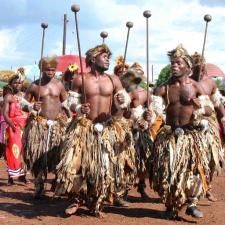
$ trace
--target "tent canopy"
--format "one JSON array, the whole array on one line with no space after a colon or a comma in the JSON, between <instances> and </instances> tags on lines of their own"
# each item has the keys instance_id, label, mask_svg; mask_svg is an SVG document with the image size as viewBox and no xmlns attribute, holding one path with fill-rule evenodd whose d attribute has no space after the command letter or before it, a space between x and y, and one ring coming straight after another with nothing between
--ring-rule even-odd
<instances>
[{"instance_id":1,"label":"tent canopy","mask_svg":"<svg viewBox=\"0 0 225 225\"><path fill-rule=\"evenodd\" d=\"M211 63L206 63L206 67L207 75L213 77L225 77L225 75L223 71L216 65Z\"/></svg>"},{"instance_id":2,"label":"tent canopy","mask_svg":"<svg viewBox=\"0 0 225 225\"><path fill-rule=\"evenodd\" d=\"M78 55L64 55L56 57L58 58L58 64L56 70L56 71L61 72L65 72L67 68L70 64L77 64L79 68L78 70L79 74L81 72L80 65L80 59ZM82 57L82 62L83 72L86 73L90 70L86 67L85 59L86 58Z\"/></svg>"}]
</instances>

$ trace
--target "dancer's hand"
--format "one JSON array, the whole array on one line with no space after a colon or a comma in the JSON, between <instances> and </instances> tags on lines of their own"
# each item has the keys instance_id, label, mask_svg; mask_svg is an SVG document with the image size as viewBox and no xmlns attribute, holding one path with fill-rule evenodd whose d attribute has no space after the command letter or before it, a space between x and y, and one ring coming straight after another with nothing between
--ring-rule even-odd
<instances>
[{"instance_id":1,"label":"dancer's hand","mask_svg":"<svg viewBox=\"0 0 225 225\"><path fill-rule=\"evenodd\" d=\"M146 121L150 122L148 121L151 121L152 115L152 111L149 109L148 109L144 111L143 117Z\"/></svg>"},{"instance_id":2,"label":"dancer's hand","mask_svg":"<svg viewBox=\"0 0 225 225\"><path fill-rule=\"evenodd\" d=\"M84 103L86 104L82 104L81 107L81 112L82 114L86 114L86 115L90 114L90 103Z\"/></svg>"},{"instance_id":3,"label":"dancer's hand","mask_svg":"<svg viewBox=\"0 0 225 225\"><path fill-rule=\"evenodd\" d=\"M123 93L117 93L116 96L115 96L119 104L123 104L125 101L125 97Z\"/></svg>"},{"instance_id":4,"label":"dancer's hand","mask_svg":"<svg viewBox=\"0 0 225 225\"><path fill-rule=\"evenodd\" d=\"M137 122L138 125L141 129L146 130L148 129L148 125L149 125L147 121L143 119L139 119Z\"/></svg>"},{"instance_id":5,"label":"dancer's hand","mask_svg":"<svg viewBox=\"0 0 225 225\"><path fill-rule=\"evenodd\" d=\"M40 101L38 101L34 103L33 108L35 111L39 111L41 108L42 102Z\"/></svg>"}]
</instances>

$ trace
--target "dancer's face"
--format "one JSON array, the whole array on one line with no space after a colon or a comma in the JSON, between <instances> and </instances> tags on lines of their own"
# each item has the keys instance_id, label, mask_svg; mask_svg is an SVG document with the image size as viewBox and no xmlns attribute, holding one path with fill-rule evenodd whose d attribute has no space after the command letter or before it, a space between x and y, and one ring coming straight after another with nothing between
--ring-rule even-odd
<instances>
[{"instance_id":1,"label":"dancer's face","mask_svg":"<svg viewBox=\"0 0 225 225\"><path fill-rule=\"evenodd\" d=\"M104 71L108 70L110 64L109 61L109 54L107 53L102 53L95 57L95 66L100 69Z\"/></svg>"},{"instance_id":2,"label":"dancer's face","mask_svg":"<svg viewBox=\"0 0 225 225\"><path fill-rule=\"evenodd\" d=\"M15 93L19 92L20 91L21 91L23 83L24 82L19 79L15 79L14 81L13 79L12 86L12 87Z\"/></svg>"},{"instance_id":3,"label":"dancer's face","mask_svg":"<svg viewBox=\"0 0 225 225\"><path fill-rule=\"evenodd\" d=\"M50 67L46 67L44 71L43 72L47 78L51 78L50 79L54 77L56 72L56 68Z\"/></svg>"},{"instance_id":4,"label":"dancer's face","mask_svg":"<svg viewBox=\"0 0 225 225\"><path fill-rule=\"evenodd\" d=\"M183 58L179 57L175 58L171 61L171 66L172 76L179 77L180 77L189 73L190 73L190 69L187 64L184 60Z\"/></svg>"}]
</instances>

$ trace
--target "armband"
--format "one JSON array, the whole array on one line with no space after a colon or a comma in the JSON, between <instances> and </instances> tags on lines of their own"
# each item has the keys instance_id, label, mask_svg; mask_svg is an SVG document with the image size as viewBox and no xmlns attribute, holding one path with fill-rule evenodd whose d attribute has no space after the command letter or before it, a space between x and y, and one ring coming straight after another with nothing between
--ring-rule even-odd
<instances>
[{"instance_id":1,"label":"armband","mask_svg":"<svg viewBox=\"0 0 225 225\"><path fill-rule=\"evenodd\" d=\"M78 93L73 91L69 91L68 93L68 97L63 103L62 101L62 106L69 111L70 111L70 106L73 104L80 104L80 102L81 94Z\"/></svg>"},{"instance_id":2,"label":"armband","mask_svg":"<svg viewBox=\"0 0 225 225\"><path fill-rule=\"evenodd\" d=\"M223 102L223 97L218 88L217 88L214 94L212 95L211 96L211 100L214 106L217 107Z\"/></svg>"}]
</instances>

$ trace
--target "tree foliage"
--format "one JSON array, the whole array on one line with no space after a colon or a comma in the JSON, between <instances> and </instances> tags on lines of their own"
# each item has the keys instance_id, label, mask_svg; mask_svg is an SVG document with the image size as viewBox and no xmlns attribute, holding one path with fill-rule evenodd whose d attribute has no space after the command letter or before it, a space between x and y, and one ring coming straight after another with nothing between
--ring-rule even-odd
<instances>
[{"instance_id":1,"label":"tree foliage","mask_svg":"<svg viewBox=\"0 0 225 225\"><path fill-rule=\"evenodd\" d=\"M170 64L166 66L161 70L157 80L156 81L156 86L159 86L167 81L170 75L171 69L169 68L171 68Z\"/></svg>"}]
</instances>

